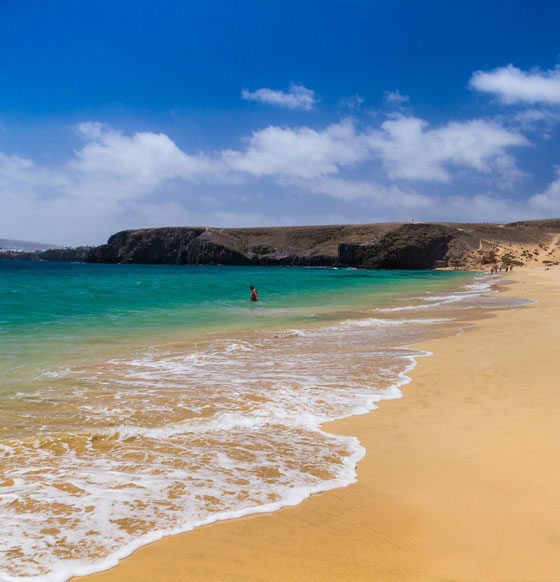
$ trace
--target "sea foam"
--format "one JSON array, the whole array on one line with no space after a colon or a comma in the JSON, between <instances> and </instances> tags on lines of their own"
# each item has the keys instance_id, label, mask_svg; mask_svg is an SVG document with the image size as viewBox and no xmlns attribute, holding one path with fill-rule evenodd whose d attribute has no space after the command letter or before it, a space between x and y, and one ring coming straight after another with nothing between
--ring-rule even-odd
<instances>
[{"instance_id":1,"label":"sea foam","mask_svg":"<svg viewBox=\"0 0 560 582\"><path fill-rule=\"evenodd\" d=\"M314 493L348 485L356 480L356 465L366 452L356 438L331 434L323 428L325 422L371 411L383 399L398 398L417 359L430 353L404 347L422 339L450 335L461 330L452 313L441 318L442 306L464 309L488 304L489 281L482 279L456 293L423 298L419 304L383 308L384 313L437 309L435 317L365 317L295 329L273 330L193 343L174 349L160 347L49 371L49 388L13 397L14 414L25 420L28 435L4 439L1 445L3 482L0 491L0 512L2 516L0 580L59 581L109 568L138 547L162 537L217 521L296 505Z\"/></svg>"}]
</instances>

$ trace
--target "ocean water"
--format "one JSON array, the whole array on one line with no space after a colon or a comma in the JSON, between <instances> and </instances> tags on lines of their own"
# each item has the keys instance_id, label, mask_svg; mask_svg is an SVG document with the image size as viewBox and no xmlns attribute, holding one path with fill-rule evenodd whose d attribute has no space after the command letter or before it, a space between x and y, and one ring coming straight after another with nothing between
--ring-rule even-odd
<instances>
[{"instance_id":1,"label":"ocean water","mask_svg":"<svg viewBox=\"0 0 560 582\"><path fill-rule=\"evenodd\" d=\"M407 347L416 342L459 333L472 309L516 306L519 302L497 298L492 291L492 277L458 272L412 271L369 271L305 268L269 268L33 263L0 262L0 519L0 580L59 581L109 567L138 547L162 537L216 521L300 503L311 494L352 483L356 477L355 466L366 452L356 438L333 435L322 427L326 421L371 411L381 399L399 397L408 372L425 352ZM249 303L249 284L259 289L259 303Z\"/></svg>"}]
</instances>

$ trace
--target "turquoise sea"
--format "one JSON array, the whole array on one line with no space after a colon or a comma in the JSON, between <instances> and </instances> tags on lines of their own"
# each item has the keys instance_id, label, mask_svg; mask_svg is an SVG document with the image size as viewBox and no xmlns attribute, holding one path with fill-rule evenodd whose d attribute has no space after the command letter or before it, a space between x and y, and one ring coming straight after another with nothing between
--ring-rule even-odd
<instances>
[{"instance_id":1,"label":"turquoise sea","mask_svg":"<svg viewBox=\"0 0 560 582\"><path fill-rule=\"evenodd\" d=\"M99 351L126 349L131 345L148 341L165 341L172 337L195 338L231 330L305 324L344 317L344 312L366 306L386 304L398 297L427 290L437 292L452 288L459 282L469 279L472 275L462 272L420 271L369 271L325 268L140 265L111 265L0 261L0 351L3 355L1 369L5 372L7 367L29 367L32 375L40 365L48 366L53 360L66 362ZM250 283L260 291L259 304L248 302ZM12 382L0 381L0 392L11 391L18 386L16 377Z\"/></svg>"},{"instance_id":2,"label":"turquoise sea","mask_svg":"<svg viewBox=\"0 0 560 582\"><path fill-rule=\"evenodd\" d=\"M311 494L354 482L356 464L365 452L356 439L329 434L321 428L326 421L372 410L379 399L399 397L407 372L425 352L407 347L422 340L456 334L472 309L504 306L492 294L490 277L461 272L419 271L369 271L319 268L69 264L32 262L0 262L0 518L0 580L56 581L110 567L134 549L160 537L216 521L299 503ZM249 302L249 284L259 289L259 303Z\"/></svg>"},{"instance_id":3,"label":"turquoise sea","mask_svg":"<svg viewBox=\"0 0 560 582\"><path fill-rule=\"evenodd\" d=\"M423 290L443 290L472 277L471 273L452 271L373 271L325 268L144 265L112 265L36 262L0 261L0 324L3 330L18 331L30 330L56 334L93 333L96 327L106 334L118 334L125 330L142 333L152 329L182 327L188 330L220 327L231 324L239 327L255 325L255 311L248 310L249 285L253 283L260 291L261 302L258 306L262 313L272 318L277 316L274 310L285 309L278 319L309 315L306 311L351 308L367 303L388 302L396 296Z\"/></svg>"}]
</instances>

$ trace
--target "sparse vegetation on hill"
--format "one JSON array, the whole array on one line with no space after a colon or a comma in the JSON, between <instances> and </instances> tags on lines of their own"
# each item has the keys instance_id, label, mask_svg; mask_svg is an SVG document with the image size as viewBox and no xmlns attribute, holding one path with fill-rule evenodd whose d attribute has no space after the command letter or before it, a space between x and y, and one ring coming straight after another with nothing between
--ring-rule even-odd
<instances>
[{"instance_id":1,"label":"sparse vegetation on hill","mask_svg":"<svg viewBox=\"0 0 560 582\"><path fill-rule=\"evenodd\" d=\"M171 227L122 231L111 236L107 244L92 248L54 249L31 253L0 253L0 259L21 260L78 261L108 263L263 265L319 266L349 266L361 268L416 269L424 268L487 269L494 265L557 264L560 254L557 243L560 238L560 219L511 223L506 225L486 223L383 223L351 225L245 228Z\"/></svg>"},{"instance_id":2,"label":"sparse vegetation on hill","mask_svg":"<svg viewBox=\"0 0 560 582\"><path fill-rule=\"evenodd\" d=\"M506 254L501 257L501 263L505 265L524 266L523 262L519 260L514 258L507 254Z\"/></svg>"},{"instance_id":3,"label":"sparse vegetation on hill","mask_svg":"<svg viewBox=\"0 0 560 582\"><path fill-rule=\"evenodd\" d=\"M433 266L464 269L476 269L498 263L498 257L507 256L503 264L521 265L528 259L539 261L539 257L551 244L553 229L560 228L560 220L513 223L509 225L485 223L386 223L355 225L313 226L268 228L164 228L123 231L112 236L106 244L91 250L86 259L91 262L192 264L339 266L353 266L361 268L429 268Z\"/></svg>"}]
</instances>

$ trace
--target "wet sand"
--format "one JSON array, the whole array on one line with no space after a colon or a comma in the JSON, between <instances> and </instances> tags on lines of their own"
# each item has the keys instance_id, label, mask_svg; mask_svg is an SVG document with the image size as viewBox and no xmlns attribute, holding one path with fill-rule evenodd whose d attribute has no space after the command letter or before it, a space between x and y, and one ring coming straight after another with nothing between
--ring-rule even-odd
<instances>
[{"instance_id":1,"label":"wet sand","mask_svg":"<svg viewBox=\"0 0 560 582\"><path fill-rule=\"evenodd\" d=\"M495 317L477 321L476 327L454 338L429 342L418 347L432 351L434 356L420 359L402 399L382 402L378 411L329 424L327 431L357 436L368 451L358 468L358 484L314 496L301 504L275 513L222 522L160 541L138 550L114 569L77 580L92 582L195 581L263 581L384 580L513 581L560 580L560 311L560 270L537 268L517 270L508 276L514 282L505 294L540 301L524 308L498 310Z\"/></svg>"}]
</instances>

